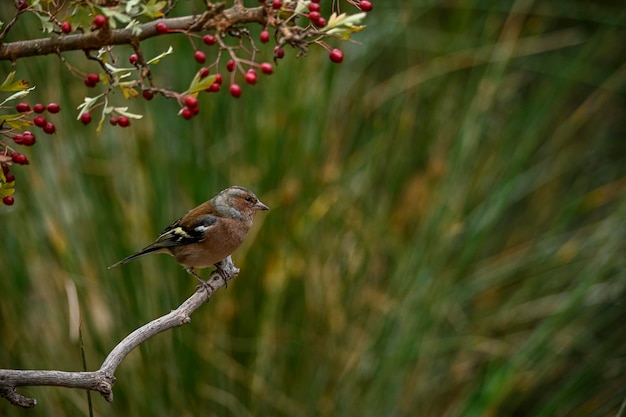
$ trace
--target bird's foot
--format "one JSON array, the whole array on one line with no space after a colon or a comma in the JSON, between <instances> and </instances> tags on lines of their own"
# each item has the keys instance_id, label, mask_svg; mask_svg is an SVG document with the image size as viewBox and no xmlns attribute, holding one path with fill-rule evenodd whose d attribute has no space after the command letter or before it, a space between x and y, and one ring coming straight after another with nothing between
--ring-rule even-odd
<instances>
[{"instance_id":1,"label":"bird's foot","mask_svg":"<svg viewBox=\"0 0 626 417\"><path fill-rule=\"evenodd\" d=\"M228 257L219 262L215 264L216 269L213 273L217 273L224 281L226 289L228 286L228 281L236 277L239 273L239 268L235 267L234 262L233 264L232 259L229 255Z\"/></svg>"},{"instance_id":2,"label":"bird's foot","mask_svg":"<svg viewBox=\"0 0 626 417\"><path fill-rule=\"evenodd\" d=\"M196 287L196 291L205 290L211 294L215 291L215 288L207 281L203 279L196 273L195 272L193 268L186 268L186 271L197 279L201 283L197 286Z\"/></svg>"}]
</instances>

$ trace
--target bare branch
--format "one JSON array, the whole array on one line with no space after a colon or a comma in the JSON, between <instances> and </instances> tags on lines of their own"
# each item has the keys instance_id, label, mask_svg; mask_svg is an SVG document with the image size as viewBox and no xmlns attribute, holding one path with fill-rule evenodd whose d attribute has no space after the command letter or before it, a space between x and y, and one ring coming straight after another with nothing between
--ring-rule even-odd
<instances>
[{"instance_id":1,"label":"bare branch","mask_svg":"<svg viewBox=\"0 0 626 417\"><path fill-rule=\"evenodd\" d=\"M190 322L190 315L203 304L208 301L213 293L222 286L226 286L229 281L238 275L239 269L235 267L230 256L221 262L219 268L212 273L208 281L176 309L165 315L154 320L135 330L121 341L110 353L97 371L89 372L70 372L51 370L20 370L0 369L0 396L5 398L14 405L28 408L36 406L36 400L20 395L14 388L21 386L58 386L70 388L77 388L98 391L108 402L113 400L112 388L115 381L115 371L125 357L135 348L150 338L160 333Z\"/></svg>"},{"instance_id":2,"label":"bare branch","mask_svg":"<svg viewBox=\"0 0 626 417\"><path fill-rule=\"evenodd\" d=\"M99 30L83 34L75 34L7 43L0 45L0 61L5 60L15 61L22 58L79 50L97 50L105 46L137 43L149 38L167 35L157 31L156 24L160 22L165 22L171 33L181 32L199 32L213 29L223 32L234 25L255 22L265 25L266 15L263 7L245 8L236 5L228 9L224 9L223 3L209 5L209 9L201 15L187 16L155 20L132 28L106 30Z\"/></svg>"}]
</instances>

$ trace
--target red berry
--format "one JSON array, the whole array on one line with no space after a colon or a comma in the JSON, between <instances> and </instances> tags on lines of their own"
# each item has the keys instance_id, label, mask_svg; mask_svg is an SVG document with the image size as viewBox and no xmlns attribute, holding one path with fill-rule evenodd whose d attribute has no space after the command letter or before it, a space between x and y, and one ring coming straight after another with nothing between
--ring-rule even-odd
<instances>
[{"instance_id":1,"label":"red berry","mask_svg":"<svg viewBox=\"0 0 626 417\"><path fill-rule=\"evenodd\" d=\"M206 56L204 52L198 50L194 52L194 59L199 63L204 63L206 60Z\"/></svg>"},{"instance_id":2,"label":"red berry","mask_svg":"<svg viewBox=\"0 0 626 417\"><path fill-rule=\"evenodd\" d=\"M10 155L12 159L13 162L18 164L23 165L29 164L29 162L26 156L22 154L20 154L16 152L12 152Z\"/></svg>"},{"instance_id":3,"label":"red berry","mask_svg":"<svg viewBox=\"0 0 626 417\"><path fill-rule=\"evenodd\" d=\"M270 35L268 31L267 30L263 30L260 34L260 41L264 43L267 43L270 39Z\"/></svg>"},{"instance_id":4,"label":"red berry","mask_svg":"<svg viewBox=\"0 0 626 417\"><path fill-rule=\"evenodd\" d=\"M198 107L198 100L196 97L192 96L186 96L184 100L185 105L190 108L193 108Z\"/></svg>"},{"instance_id":5,"label":"red berry","mask_svg":"<svg viewBox=\"0 0 626 417\"><path fill-rule=\"evenodd\" d=\"M82 113L80 117L80 121L85 125L89 124L91 122L92 118L91 114L87 112L83 113Z\"/></svg>"},{"instance_id":6,"label":"red berry","mask_svg":"<svg viewBox=\"0 0 626 417\"><path fill-rule=\"evenodd\" d=\"M93 73L89 73L87 76L86 81L95 86L100 80L100 78L98 74Z\"/></svg>"},{"instance_id":7,"label":"red berry","mask_svg":"<svg viewBox=\"0 0 626 417\"><path fill-rule=\"evenodd\" d=\"M119 126L124 127L126 127L130 125L130 120L128 117L124 116L119 116L118 121Z\"/></svg>"},{"instance_id":8,"label":"red berry","mask_svg":"<svg viewBox=\"0 0 626 417\"><path fill-rule=\"evenodd\" d=\"M103 15L100 14L95 16L92 23L95 28L101 28L105 26L108 22L107 18Z\"/></svg>"},{"instance_id":9,"label":"red berry","mask_svg":"<svg viewBox=\"0 0 626 417\"><path fill-rule=\"evenodd\" d=\"M373 7L373 5L370 1L366 0L362 0L359 4L359 7L362 11L367 12L371 11Z\"/></svg>"},{"instance_id":10,"label":"red berry","mask_svg":"<svg viewBox=\"0 0 626 417\"><path fill-rule=\"evenodd\" d=\"M314 22L318 20L321 16L320 12L316 11L313 11L308 14L309 21Z\"/></svg>"},{"instance_id":11,"label":"red berry","mask_svg":"<svg viewBox=\"0 0 626 417\"><path fill-rule=\"evenodd\" d=\"M24 135L22 134L15 134L13 137L14 142L17 144L23 144L24 142Z\"/></svg>"},{"instance_id":12,"label":"red berry","mask_svg":"<svg viewBox=\"0 0 626 417\"><path fill-rule=\"evenodd\" d=\"M40 103L38 103L33 106L33 111L36 113L42 113L45 111L45 107Z\"/></svg>"},{"instance_id":13,"label":"red berry","mask_svg":"<svg viewBox=\"0 0 626 417\"><path fill-rule=\"evenodd\" d=\"M324 17L321 17L315 21L314 24L319 27L323 27L326 26L326 21Z\"/></svg>"},{"instance_id":14,"label":"red berry","mask_svg":"<svg viewBox=\"0 0 626 417\"><path fill-rule=\"evenodd\" d=\"M138 55L133 53L129 56L129 60L130 64L134 65L137 64L137 63L139 59Z\"/></svg>"},{"instance_id":15,"label":"red berry","mask_svg":"<svg viewBox=\"0 0 626 417\"><path fill-rule=\"evenodd\" d=\"M181 116L185 119L187 120L191 119L194 115L194 112L188 107L184 107L181 112Z\"/></svg>"},{"instance_id":16,"label":"red berry","mask_svg":"<svg viewBox=\"0 0 626 417\"><path fill-rule=\"evenodd\" d=\"M28 8L28 2L25 0L18 0L16 5L19 11L20 11L24 10Z\"/></svg>"},{"instance_id":17,"label":"red berry","mask_svg":"<svg viewBox=\"0 0 626 417\"><path fill-rule=\"evenodd\" d=\"M205 44L211 46L209 45L214 45L217 41L216 37L212 35L208 34L206 35L204 35L202 39Z\"/></svg>"},{"instance_id":18,"label":"red berry","mask_svg":"<svg viewBox=\"0 0 626 417\"><path fill-rule=\"evenodd\" d=\"M4 196L2 201L3 201L4 204L9 206L14 204L14 198L11 196L7 196L9 195L5 196Z\"/></svg>"},{"instance_id":19,"label":"red berry","mask_svg":"<svg viewBox=\"0 0 626 417\"><path fill-rule=\"evenodd\" d=\"M56 129L54 124L50 122L47 122L43 127L43 131L48 134L52 134L54 133Z\"/></svg>"},{"instance_id":20,"label":"red berry","mask_svg":"<svg viewBox=\"0 0 626 417\"><path fill-rule=\"evenodd\" d=\"M63 21L61 25L61 31L66 34L71 32L72 30L72 26L70 22L66 21Z\"/></svg>"},{"instance_id":21,"label":"red berry","mask_svg":"<svg viewBox=\"0 0 626 417\"><path fill-rule=\"evenodd\" d=\"M319 4L317 3L313 3L313 2L308 5L308 8L310 12L316 11L319 12L321 8Z\"/></svg>"},{"instance_id":22,"label":"red berry","mask_svg":"<svg viewBox=\"0 0 626 417\"><path fill-rule=\"evenodd\" d=\"M245 81L249 84L253 85L256 83L257 79L257 74L255 70L254 69L250 69L246 72L245 77Z\"/></svg>"},{"instance_id":23,"label":"red berry","mask_svg":"<svg viewBox=\"0 0 626 417\"><path fill-rule=\"evenodd\" d=\"M204 90L207 92L218 92L220 89L220 84L216 82L214 82L206 89Z\"/></svg>"},{"instance_id":24,"label":"red berry","mask_svg":"<svg viewBox=\"0 0 626 417\"><path fill-rule=\"evenodd\" d=\"M201 79L205 78L209 75L210 71L209 68L205 67L202 67L199 71L199 78Z\"/></svg>"},{"instance_id":25,"label":"red berry","mask_svg":"<svg viewBox=\"0 0 626 417\"><path fill-rule=\"evenodd\" d=\"M141 92L144 99L148 101L151 100L154 96L154 94L150 91L145 90Z\"/></svg>"},{"instance_id":26,"label":"red berry","mask_svg":"<svg viewBox=\"0 0 626 417\"><path fill-rule=\"evenodd\" d=\"M231 59L227 62L226 67L227 71L231 72L234 71L235 67L235 61Z\"/></svg>"},{"instance_id":27,"label":"red berry","mask_svg":"<svg viewBox=\"0 0 626 417\"><path fill-rule=\"evenodd\" d=\"M2 163L3 164L0 164L2 168L3 174L7 175L9 172L9 168L6 164Z\"/></svg>"},{"instance_id":28,"label":"red berry","mask_svg":"<svg viewBox=\"0 0 626 417\"><path fill-rule=\"evenodd\" d=\"M30 146L34 145L36 140L34 135L29 131L25 131L22 136L22 139L20 143L26 146Z\"/></svg>"},{"instance_id":29,"label":"red berry","mask_svg":"<svg viewBox=\"0 0 626 417\"><path fill-rule=\"evenodd\" d=\"M60 111L60 107L59 104L52 102L54 103L49 103L46 108L47 108L48 112L52 113L54 114L59 112Z\"/></svg>"},{"instance_id":30,"label":"red berry","mask_svg":"<svg viewBox=\"0 0 626 417\"><path fill-rule=\"evenodd\" d=\"M271 5L273 9L280 9L282 6L282 1L280 0L273 0Z\"/></svg>"},{"instance_id":31,"label":"red berry","mask_svg":"<svg viewBox=\"0 0 626 417\"><path fill-rule=\"evenodd\" d=\"M333 63L340 63L342 62L344 57L343 53L340 49L336 49L336 48L332 50L329 55L330 59Z\"/></svg>"},{"instance_id":32,"label":"red berry","mask_svg":"<svg viewBox=\"0 0 626 417\"><path fill-rule=\"evenodd\" d=\"M27 112L31 110L30 105L27 103L21 102L16 105L16 110L19 112Z\"/></svg>"},{"instance_id":33,"label":"red berry","mask_svg":"<svg viewBox=\"0 0 626 417\"><path fill-rule=\"evenodd\" d=\"M166 23L162 22L158 22L155 26L156 30L160 33L164 34L169 32L169 29Z\"/></svg>"},{"instance_id":34,"label":"red berry","mask_svg":"<svg viewBox=\"0 0 626 417\"><path fill-rule=\"evenodd\" d=\"M233 97L238 98L240 97L242 92L241 87L237 84L231 84L229 89L230 93Z\"/></svg>"},{"instance_id":35,"label":"red berry","mask_svg":"<svg viewBox=\"0 0 626 417\"><path fill-rule=\"evenodd\" d=\"M283 48L279 48L277 45L274 49L274 55L275 59L282 59L284 56L285 52Z\"/></svg>"},{"instance_id":36,"label":"red berry","mask_svg":"<svg viewBox=\"0 0 626 417\"><path fill-rule=\"evenodd\" d=\"M312 3L320 3L320 0L311 0Z\"/></svg>"},{"instance_id":37,"label":"red berry","mask_svg":"<svg viewBox=\"0 0 626 417\"><path fill-rule=\"evenodd\" d=\"M273 73L273 67L270 63L266 62L265 62L260 65L260 67L261 71L265 74L269 74L268 75Z\"/></svg>"},{"instance_id":38,"label":"red berry","mask_svg":"<svg viewBox=\"0 0 626 417\"><path fill-rule=\"evenodd\" d=\"M7 183L11 183L11 182L15 181L15 178L13 174L9 172L8 171L5 175L6 181Z\"/></svg>"},{"instance_id":39,"label":"red berry","mask_svg":"<svg viewBox=\"0 0 626 417\"><path fill-rule=\"evenodd\" d=\"M118 117L112 116L111 116L109 120L109 123L113 126L117 125L118 123Z\"/></svg>"},{"instance_id":40,"label":"red berry","mask_svg":"<svg viewBox=\"0 0 626 417\"><path fill-rule=\"evenodd\" d=\"M221 85L223 81L223 78L220 73L216 74L215 83L218 83L216 84Z\"/></svg>"},{"instance_id":41,"label":"red berry","mask_svg":"<svg viewBox=\"0 0 626 417\"><path fill-rule=\"evenodd\" d=\"M33 122L36 126L41 127L45 126L45 125L47 122L46 118L40 114L33 119Z\"/></svg>"}]
</instances>

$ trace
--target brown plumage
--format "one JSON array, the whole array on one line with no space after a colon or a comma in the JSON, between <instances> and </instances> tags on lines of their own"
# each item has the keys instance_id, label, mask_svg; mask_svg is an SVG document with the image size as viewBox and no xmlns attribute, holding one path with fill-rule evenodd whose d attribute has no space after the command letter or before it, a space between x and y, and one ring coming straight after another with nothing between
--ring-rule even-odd
<instances>
[{"instance_id":1,"label":"brown plumage","mask_svg":"<svg viewBox=\"0 0 626 417\"><path fill-rule=\"evenodd\" d=\"M150 253L168 253L191 274L204 283L202 279L194 272L195 268L206 268L217 264L230 255L243 243L252 224L255 213L260 210L268 210L268 207L259 200L254 193L242 187L233 186L224 190L208 201L191 210L185 215L168 226L155 241L138 252L123 259L108 268L114 267Z\"/></svg>"}]
</instances>

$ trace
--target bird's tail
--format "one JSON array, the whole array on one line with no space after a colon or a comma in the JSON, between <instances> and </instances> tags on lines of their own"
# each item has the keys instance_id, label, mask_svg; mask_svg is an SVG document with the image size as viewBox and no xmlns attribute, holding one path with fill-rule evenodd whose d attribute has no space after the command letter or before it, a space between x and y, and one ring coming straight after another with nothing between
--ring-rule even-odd
<instances>
[{"instance_id":1,"label":"bird's tail","mask_svg":"<svg viewBox=\"0 0 626 417\"><path fill-rule=\"evenodd\" d=\"M108 269L110 269L119 265L124 264L130 261L148 254L156 252L163 250L163 247L156 246L154 245L150 245L140 251L121 260L108 267Z\"/></svg>"}]
</instances>

